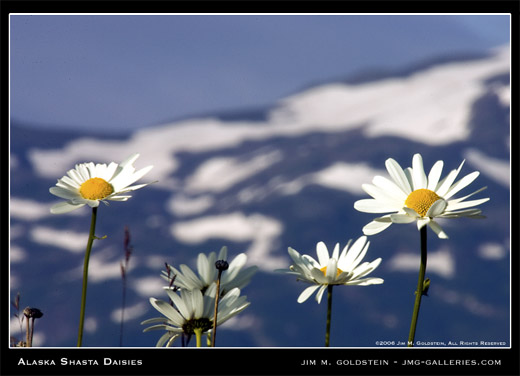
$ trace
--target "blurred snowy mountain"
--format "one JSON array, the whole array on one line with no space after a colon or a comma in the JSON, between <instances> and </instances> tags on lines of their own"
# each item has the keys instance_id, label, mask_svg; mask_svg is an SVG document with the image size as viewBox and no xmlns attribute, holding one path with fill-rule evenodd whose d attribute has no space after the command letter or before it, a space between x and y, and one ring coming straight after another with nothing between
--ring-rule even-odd
<instances>
[{"instance_id":1,"label":"blurred snowy mountain","mask_svg":"<svg viewBox=\"0 0 520 376\"><path fill-rule=\"evenodd\" d=\"M114 202L99 209L97 235L109 237L95 242L90 263L90 277L84 345L100 347L118 346L122 287L119 264L123 259L124 226L128 226L134 251L130 264L124 346L155 346L159 332L142 333L141 321L158 315L148 302L149 296L165 299L160 274L165 262L175 265L185 263L194 268L197 253L215 251L227 244L230 257L246 251L249 263L261 268L244 292L252 303L241 315L227 323L219 334L219 346L323 346L326 306L311 299L301 305L295 301L305 285L272 270L290 266L287 247L315 256L315 243L323 240L329 247L361 236L361 228L375 216L355 211L352 203L367 196L361 189L361 183L370 183L374 175L387 176L383 162L391 156L404 167L410 166L413 154L421 152L427 172L439 158L445 162L443 176L466 160L459 178L477 169L482 174L461 196L483 186L489 187L478 196L492 199L481 206L486 219L474 220L466 218L442 222L450 240L440 240L430 231L427 276L432 279L429 295L423 302L416 338L427 341L501 341L509 344L510 322L510 117L510 48L499 48L482 57L439 60L403 71L317 85L291 95L267 110L194 118L142 129L121 137L30 128L29 124L11 123L10 242L11 299L20 291L22 305L40 308L45 316L36 323L35 345L59 347L75 346L81 291L81 273L90 217L87 207L62 216L51 215L49 209L57 201L47 190L77 162L117 163L133 152L141 153L135 167L155 166L145 179L159 182L134 193L128 202ZM419 234L414 225L396 225L372 238L366 261L380 257L384 260L372 276L386 279L382 286L337 287L333 304L331 346L370 347L378 340L407 339L419 263ZM12 335L22 337L17 320L11 319Z\"/></svg>"}]
</instances>

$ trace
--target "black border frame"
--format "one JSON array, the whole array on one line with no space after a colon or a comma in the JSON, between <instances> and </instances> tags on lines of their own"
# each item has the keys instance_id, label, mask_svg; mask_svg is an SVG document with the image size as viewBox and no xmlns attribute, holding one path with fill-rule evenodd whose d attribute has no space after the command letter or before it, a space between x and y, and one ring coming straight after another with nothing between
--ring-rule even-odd
<instances>
[{"instance_id":1,"label":"black border frame","mask_svg":"<svg viewBox=\"0 0 520 376\"><path fill-rule=\"evenodd\" d=\"M136 375L164 374L265 375L288 374L310 375L327 374L335 375L348 374L381 375L385 374L422 375L520 375L519 326L519 288L518 223L512 217L511 251L512 271L511 348L412 348L232 348L201 349L187 348L175 348L179 353L162 353L174 349L134 348L80 348L40 348L26 349L8 348L5 340L0 341L0 375L98 375L113 374ZM2 97L3 119L7 125L2 127L3 132L2 161L9 163L8 73L9 13L200 13L257 13L503 13L511 14L512 84L511 169L512 173L511 198L512 213L518 213L519 204L517 196L518 151L514 142L518 139L518 67L519 25L520 1L426 1L416 2L352 1L247 2L185 1L80 1L2 1L0 5L2 16ZM8 263L8 254L5 250L1 255L2 297L9 283ZM83 360L96 359L99 365L61 366L60 358ZM9 297L1 300L0 321L5 324L9 319ZM55 365L42 365L22 366L17 364L22 356L27 361L54 360ZM103 365L103 358L132 361L134 365ZM482 367L482 361L499 360L499 365ZM316 360L316 365L301 365L304 360ZM0 325L1 338L5 338L6 325ZM6 176L7 184L2 184L2 193L10 185ZM9 249L9 236L3 236L7 245L4 249ZM336 361L347 361L351 364L338 365ZM8 201L2 214L8 215ZM4 200L9 200L9 194L5 191ZM2 234L7 229L3 225Z\"/></svg>"}]
</instances>

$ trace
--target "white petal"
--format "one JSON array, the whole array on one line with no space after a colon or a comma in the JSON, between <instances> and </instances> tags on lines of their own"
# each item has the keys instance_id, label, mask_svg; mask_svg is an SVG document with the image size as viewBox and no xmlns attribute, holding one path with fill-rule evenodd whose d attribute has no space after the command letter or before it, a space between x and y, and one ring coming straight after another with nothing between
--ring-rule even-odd
<instances>
[{"instance_id":1,"label":"white petal","mask_svg":"<svg viewBox=\"0 0 520 376\"><path fill-rule=\"evenodd\" d=\"M384 191L389 195L395 199L395 200L400 202L404 202L408 196L403 189L390 180L384 177L380 176L375 176L372 181L375 186Z\"/></svg>"},{"instance_id":2,"label":"white petal","mask_svg":"<svg viewBox=\"0 0 520 376\"><path fill-rule=\"evenodd\" d=\"M99 176L100 177L104 179L105 181L110 182L111 180L114 176L118 166L118 164L114 162L112 162L105 168L104 168L102 172Z\"/></svg>"},{"instance_id":3,"label":"white petal","mask_svg":"<svg viewBox=\"0 0 520 376\"><path fill-rule=\"evenodd\" d=\"M391 225L392 223L389 217L388 216L388 221L383 222L379 220L375 220L369 223L363 227L363 233L366 235L373 235L379 233L383 231ZM382 218L384 217L379 217Z\"/></svg>"},{"instance_id":4,"label":"white petal","mask_svg":"<svg viewBox=\"0 0 520 376\"><path fill-rule=\"evenodd\" d=\"M426 188L428 182L424 171L422 155L418 154L414 154L412 161L412 175L414 190Z\"/></svg>"},{"instance_id":5,"label":"white petal","mask_svg":"<svg viewBox=\"0 0 520 376\"><path fill-rule=\"evenodd\" d=\"M403 169L403 171L410 185L412 192L415 188L414 187L413 179L412 174L413 176L412 168L410 167L406 167L408 168Z\"/></svg>"},{"instance_id":6,"label":"white petal","mask_svg":"<svg viewBox=\"0 0 520 376\"><path fill-rule=\"evenodd\" d=\"M428 176L428 184L427 189L432 190L430 191L435 191L441 175L443 167L443 161L439 160L432 167Z\"/></svg>"},{"instance_id":7,"label":"white petal","mask_svg":"<svg viewBox=\"0 0 520 376\"><path fill-rule=\"evenodd\" d=\"M121 202L127 201L132 196L127 196L113 195L115 196L110 196L105 198L104 200L118 201Z\"/></svg>"},{"instance_id":8,"label":"white petal","mask_svg":"<svg viewBox=\"0 0 520 376\"><path fill-rule=\"evenodd\" d=\"M490 200L489 198L485 198L483 199L466 201L462 202L454 203L452 201L448 201L448 205L446 209L446 211L450 211L468 208L470 207L479 205Z\"/></svg>"},{"instance_id":9,"label":"white petal","mask_svg":"<svg viewBox=\"0 0 520 376\"><path fill-rule=\"evenodd\" d=\"M361 253L364 257L363 251L365 251L365 246L367 242L367 236L362 236L356 240L353 245L349 248L347 252L345 252L346 246L344 249L342 256L338 262L338 266L342 271L347 272L353 270L354 266L353 265L354 261L355 261Z\"/></svg>"},{"instance_id":10,"label":"white petal","mask_svg":"<svg viewBox=\"0 0 520 376\"><path fill-rule=\"evenodd\" d=\"M87 166L89 164L80 164L78 167L78 172L82 178L83 181L86 181L90 179L91 178L89 170Z\"/></svg>"},{"instance_id":11,"label":"white petal","mask_svg":"<svg viewBox=\"0 0 520 376\"><path fill-rule=\"evenodd\" d=\"M198 272L205 284L209 285L212 281L211 279L212 279L213 274L211 273L212 269L210 269L211 267L208 262L208 260L205 254L201 253L200 252L197 258L197 268Z\"/></svg>"},{"instance_id":12,"label":"white petal","mask_svg":"<svg viewBox=\"0 0 520 376\"><path fill-rule=\"evenodd\" d=\"M80 197L77 190L73 191L74 190L68 190L64 188L56 186L49 189L50 193L58 197L66 199L71 199L75 198Z\"/></svg>"},{"instance_id":13,"label":"white petal","mask_svg":"<svg viewBox=\"0 0 520 376\"><path fill-rule=\"evenodd\" d=\"M428 224L431 229L437 234L439 238L444 239L448 239L448 237L441 227L438 223L434 221L430 221Z\"/></svg>"},{"instance_id":14,"label":"white petal","mask_svg":"<svg viewBox=\"0 0 520 376\"><path fill-rule=\"evenodd\" d=\"M441 215L444 211L446 209L447 203L444 199L440 199L436 201L435 201L428 210L425 216L428 217L435 217Z\"/></svg>"},{"instance_id":15,"label":"white petal","mask_svg":"<svg viewBox=\"0 0 520 376\"><path fill-rule=\"evenodd\" d=\"M185 281L191 285L190 289L200 289L204 286L200 280L196 275L189 267L184 264L180 264L180 269L182 273L185 278Z\"/></svg>"},{"instance_id":16,"label":"white petal","mask_svg":"<svg viewBox=\"0 0 520 376\"><path fill-rule=\"evenodd\" d=\"M337 275L337 260L338 259L330 258L327 265L326 274L325 276L328 282L328 283L332 283L335 279Z\"/></svg>"},{"instance_id":17,"label":"white petal","mask_svg":"<svg viewBox=\"0 0 520 376\"><path fill-rule=\"evenodd\" d=\"M129 173L125 170L121 171L118 175L114 177L110 183L114 186L114 190L118 191L132 184L141 178L153 168L153 166L148 166L134 173Z\"/></svg>"},{"instance_id":18,"label":"white petal","mask_svg":"<svg viewBox=\"0 0 520 376\"><path fill-rule=\"evenodd\" d=\"M186 320L193 318L192 315L191 304L191 300L189 303L186 296L187 294L187 290L181 290L181 294L180 296L174 292L170 292L170 290L167 290L168 295L183 317ZM193 290L196 291L198 290Z\"/></svg>"},{"instance_id":19,"label":"white petal","mask_svg":"<svg viewBox=\"0 0 520 376\"><path fill-rule=\"evenodd\" d=\"M394 181L403 191L408 196L411 192L411 188L408 180L403 170L399 164L393 159L389 157L385 163L387 170Z\"/></svg>"},{"instance_id":20,"label":"white petal","mask_svg":"<svg viewBox=\"0 0 520 376\"><path fill-rule=\"evenodd\" d=\"M177 325L180 326L184 323L183 319L175 309L169 304L161 300L156 299L154 298L150 298L149 300L152 305L156 309Z\"/></svg>"},{"instance_id":21,"label":"white petal","mask_svg":"<svg viewBox=\"0 0 520 376\"><path fill-rule=\"evenodd\" d=\"M156 342L156 347L162 347L165 343L171 339L173 333L167 332L161 336L157 343Z\"/></svg>"},{"instance_id":22,"label":"white petal","mask_svg":"<svg viewBox=\"0 0 520 376\"><path fill-rule=\"evenodd\" d=\"M229 267L227 271L223 272L222 277L222 283L226 283L234 279L238 274L247 261L247 257L246 254L242 253L235 257L231 263L229 263Z\"/></svg>"},{"instance_id":23,"label":"white petal","mask_svg":"<svg viewBox=\"0 0 520 376\"><path fill-rule=\"evenodd\" d=\"M474 172L467 175L452 185L448 192L443 196L446 199L448 199L461 190L470 184L478 177L480 173L478 171L474 171Z\"/></svg>"},{"instance_id":24,"label":"white petal","mask_svg":"<svg viewBox=\"0 0 520 376\"><path fill-rule=\"evenodd\" d=\"M399 210L403 203L399 204L391 204L373 199L362 199L354 202L354 208L359 211L369 213L385 213Z\"/></svg>"},{"instance_id":25,"label":"white petal","mask_svg":"<svg viewBox=\"0 0 520 376\"><path fill-rule=\"evenodd\" d=\"M75 188L78 189L80 188L80 184L79 184L74 180L68 176L65 175L60 179L57 181L60 182L67 184L67 185Z\"/></svg>"},{"instance_id":26,"label":"white petal","mask_svg":"<svg viewBox=\"0 0 520 376\"><path fill-rule=\"evenodd\" d=\"M416 219L416 217L405 214L391 214L391 216L390 217L393 223L404 224L410 223L415 221Z\"/></svg>"},{"instance_id":27,"label":"white petal","mask_svg":"<svg viewBox=\"0 0 520 376\"><path fill-rule=\"evenodd\" d=\"M227 250L228 252L227 246L222 246L218 256L218 260L227 260Z\"/></svg>"},{"instance_id":28,"label":"white petal","mask_svg":"<svg viewBox=\"0 0 520 376\"><path fill-rule=\"evenodd\" d=\"M296 264L301 263L301 256L298 251L297 251L291 247L288 247L288 252L290 256Z\"/></svg>"},{"instance_id":29,"label":"white petal","mask_svg":"<svg viewBox=\"0 0 520 376\"><path fill-rule=\"evenodd\" d=\"M407 215L416 219L420 217L418 213L413 209L407 207L403 207L402 209ZM401 214L403 213L399 213L397 214Z\"/></svg>"},{"instance_id":30,"label":"white petal","mask_svg":"<svg viewBox=\"0 0 520 376\"><path fill-rule=\"evenodd\" d=\"M322 285L319 290L316 296L316 300L320 305L321 301L323 294L327 288L327 285Z\"/></svg>"},{"instance_id":31,"label":"white petal","mask_svg":"<svg viewBox=\"0 0 520 376\"><path fill-rule=\"evenodd\" d=\"M330 256L329 258L329 253L327 248L324 242L318 242L316 248L319 263L321 267L326 266L327 266Z\"/></svg>"},{"instance_id":32,"label":"white petal","mask_svg":"<svg viewBox=\"0 0 520 376\"><path fill-rule=\"evenodd\" d=\"M404 193L401 194L397 197L392 193L374 185L368 184L362 184L362 189L368 194L378 201L391 203L398 202L402 202L401 198L405 198Z\"/></svg>"},{"instance_id":33,"label":"white petal","mask_svg":"<svg viewBox=\"0 0 520 376\"><path fill-rule=\"evenodd\" d=\"M321 269L315 268L314 268L310 270L311 274L313 280L319 284L323 284L328 283L328 280L325 275Z\"/></svg>"},{"instance_id":34,"label":"white petal","mask_svg":"<svg viewBox=\"0 0 520 376\"><path fill-rule=\"evenodd\" d=\"M204 304L203 303L203 298L202 294L200 290L194 290L191 295L192 303L192 307L194 312L193 317L195 318L199 318L203 317Z\"/></svg>"},{"instance_id":35,"label":"white petal","mask_svg":"<svg viewBox=\"0 0 520 376\"><path fill-rule=\"evenodd\" d=\"M472 209L467 209L458 211L448 212L443 213L440 217L445 218L449 218L470 217L474 217L479 215L482 211L479 209L474 208Z\"/></svg>"},{"instance_id":36,"label":"white petal","mask_svg":"<svg viewBox=\"0 0 520 376\"><path fill-rule=\"evenodd\" d=\"M456 170L452 170L438 185L438 188L434 191L441 197L447 198L445 196L448 191L455 180L461 169L464 163L464 160Z\"/></svg>"},{"instance_id":37,"label":"white petal","mask_svg":"<svg viewBox=\"0 0 520 376\"><path fill-rule=\"evenodd\" d=\"M53 214L61 214L69 212L82 207L86 204L72 204L68 202L61 202L57 204L56 204L51 207L50 212Z\"/></svg>"},{"instance_id":38,"label":"white petal","mask_svg":"<svg viewBox=\"0 0 520 376\"><path fill-rule=\"evenodd\" d=\"M123 168L128 165L132 165L138 158L141 155L138 153L134 153L128 157L123 161L118 165Z\"/></svg>"},{"instance_id":39,"label":"white petal","mask_svg":"<svg viewBox=\"0 0 520 376\"><path fill-rule=\"evenodd\" d=\"M345 284L349 285L366 286L370 285L379 284L385 283L384 282L384 280L380 278L365 278L367 279L362 279L358 280L350 281Z\"/></svg>"},{"instance_id":40,"label":"white petal","mask_svg":"<svg viewBox=\"0 0 520 376\"><path fill-rule=\"evenodd\" d=\"M76 169L72 169L67 172L67 174L79 185L80 185L84 183L86 181ZM79 167L79 165L78 165L75 167Z\"/></svg>"},{"instance_id":41,"label":"white petal","mask_svg":"<svg viewBox=\"0 0 520 376\"><path fill-rule=\"evenodd\" d=\"M370 273L376 269L380 264L382 260L381 258L378 258L369 263L367 262L361 265L354 271L354 276L353 274L352 279L358 279Z\"/></svg>"},{"instance_id":42,"label":"white petal","mask_svg":"<svg viewBox=\"0 0 520 376\"><path fill-rule=\"evenodd\" d=\"M337 244L335 246L331 257L337 260L338 260L339 256L339 243L335 243Z\"/></svg>"},{"instance_id":43,"label":"white petal","mask_svg":"<svg viewBox=\"0 0 520 376\"><path fill-rule=\"evenodd\" d=\"M299 296L297 300L298 303L302 303L306 301L320 286L321 285L314 285L306 288Z\"/></svg>"},{"instance_id":44,"label":"white petal","mask_svg":"<svg viewBox=\"0 0 520 376\"><path fill-rule=\"evenodd\" d=\"M425 218L421 218L417 219L417 226L418 230L421 230L424 226L430 222L431 222L431 219L427 217L423 217Z\"/></svg>"}]
</instances>

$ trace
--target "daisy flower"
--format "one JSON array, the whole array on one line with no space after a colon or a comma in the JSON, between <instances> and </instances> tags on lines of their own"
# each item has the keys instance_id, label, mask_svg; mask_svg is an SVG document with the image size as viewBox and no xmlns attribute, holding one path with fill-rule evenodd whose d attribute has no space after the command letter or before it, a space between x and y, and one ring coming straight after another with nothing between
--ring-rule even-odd
<instances>
[{"instance_id":1,"label":"daisy flower","mask_svg":"<svg viewBox=\"0 0 520 376\"><path fill-rule=\"evenodd\" d=\"M55 187L50 187L50 193L67 201L59 203L51 207L51 213L56 214L62 214L79 208L87 205L93 208L98 207L100 202L107 204L106 200L119 201L125 201L132 196L124 194L144 187L149 184L130 185L141 178L153 168L152 165L136 171L133 164L140 154L136 153L131 156L119 164L112 162L108 165L104 164L84 163L75 165L75 168L68 171L67 175L58 180Z\"/></svg>"},{"instance_id":2,"label":"daisy flower","mask_svg":"<svg viewBox=\"0 0 520 376\"><path fill-rule=\"evenodd\" d=\"M354 208L361 212L374 213L383 213L394 212L375 219L363 227L364 235L371 235L376 234L386 229L393 223L406 223L417 222L418 230L427 225L441 238L446 239L449 238L435 219L439 218L456 218L461 217L482 218L480 209L472 208L489 200L489 198L465 201L466 199L482 191L485 187L463 197L454 199L454 195L473 182L479 175L478 171L470 173L456 182L455 181L464 163L464 160L457 169L450 172L444 179L440 180L443 167L443 161L436 161L427 176L424 171L422 158L420 154L414 154L412 161L412 166L403 170L399 164L392 158L387 159L385 165L392 180L379 176L375 176L371 184L362 184L363 190L374 198L358 200L354 204Z\"/></svg>"},{"instance_id":3,"label":"daisy flower","mask_svg":"<svg viewBox=\"0 0 520 376\"><path fill-rule=\"evenodd\" d=\"M181 264L179 270L168 264L168 271L163 271L162 276L168 283L172 283L172 278L175 278L173 282L175 286L189 290L200 290L204 293L210 285L215 285L218 275L218 271L214 264L218 260L227 260L227 247L223 246L220 251L218 257L214 251L207 256L203 253L198 254L197 265L198 277L187 265ZM222 274L220 284L220 295L224 296L227 292L236 287L240 289L244 288L250 282L252 277L256 273L258 266L251 266L243 269L247 259L246 253L241 253L234 258L230 263L226 272ZM173 289L169 286L164 289Z\"/></svg>"},{"instance_id":4,"label":"daisy flower","mask_svg":"<svg viewBox=\"0 0 520 376\"><path fill-rule=\"evenodd\" d=\"M214 313L214 300L215 292L212 287L203 295L200 290L181 290L179 295L171 290L166 290L174 306L164 301L153 298L150 298L150 302L155 309L166 317L153 318L142 322L141 325L156 324L144 329L143 332L147 332L153 330L166 330L165 334L161 336L155 347L162 347L165 343L168 348L179 336L184 335L189 337L195 334L197 339L197 347L201 347L201 336L212 332ZM219 304L217 326L222 324L245 309L251 303L246 301L247 296L240 296L240 289L234 287L221 299Z\"/></svg>"},{"instance_id":5,"label":"daisy flower","mask_svg":"<svg viewBox=\"0 0 520 376\"><path fill-rule=\"evenodd\" d=\"M335 247L331 257L326 246L323 242L318 242L316 248L318 261L308 255L302 255L289 246L288 252L294 263L288 270L278 270L298 277L296 278L313 285L306 288L297 299L298 303L304 303L317 289L316 301L320 303L324 292L329 285L354 285L365 286L375 284L382 284L385 280L378 278L363 278L377 268L381 261L381 258L360 264L367 252L370 242L368 242L366 236L362 236L350 246L351 242L350 240L341 253L339 251L340 247L338 242Z\"/></svg>"}]
</instances>

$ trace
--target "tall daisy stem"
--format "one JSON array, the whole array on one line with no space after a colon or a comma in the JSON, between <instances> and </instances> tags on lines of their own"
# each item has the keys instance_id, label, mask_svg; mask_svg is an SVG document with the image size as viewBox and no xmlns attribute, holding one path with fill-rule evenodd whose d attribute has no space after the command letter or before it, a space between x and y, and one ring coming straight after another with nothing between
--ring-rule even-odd
<instances>
[{"instance_id":1,"label":"tall daisy stem","mask_svg":"<svg viewBox=\"0 0 520 376\"><path fill-rule=\"evenodd\" d=\"M332 298L332 291L333 285L329 284L327 288L327 300L328 304L327 309L326 332L325 337L325 347L329 347L330 339L330 328L331 324Z\"/></svg>"},{"instance_id":2,"label":"tall daisy stem","mask_svg":"<svg viewBox=\"0 0 520 376\"><path fill-rule=\"evenodd\" d=\"M218 307L220 295L220 286L222 270L218 270L218 276L216 284L216 295L215 300L214 315L213 328L213 332L211 336L211 347L215 347L216 334L217 328L217 321Z\"/></svg>"},{"instance_id":3,"label":"tall daisy stem","mask_svg":"<svg viewBox=\"0 0 520 376\"><path fill-rule=\"evenodd\" d=\"M77 348L82 346L82 342L84 323L86 300L88 277L88 270L89 260L93 242L95 238L95 230L97 215L97 207L92 207L92 213L91 222L89 236L87 244L84 262L83 271L82 299L81 301L80 318L78 334Z\"/></svg>"},{"instance_id":4,"label":"tall daisy stem","mask_svg":"<svg viewBox=\"0 0 520 376\"><path fill-rule=\"evenodd\" d=\"M425 292L424 291L425 275L427 260L427 226L423 226L420 231L421 243L421 260L417 287L414 307L412 319L410 329L408 341L408 347L413 347L413 346L418 318L421 303L421 299Z\"/></svg>"}]
</instances>

